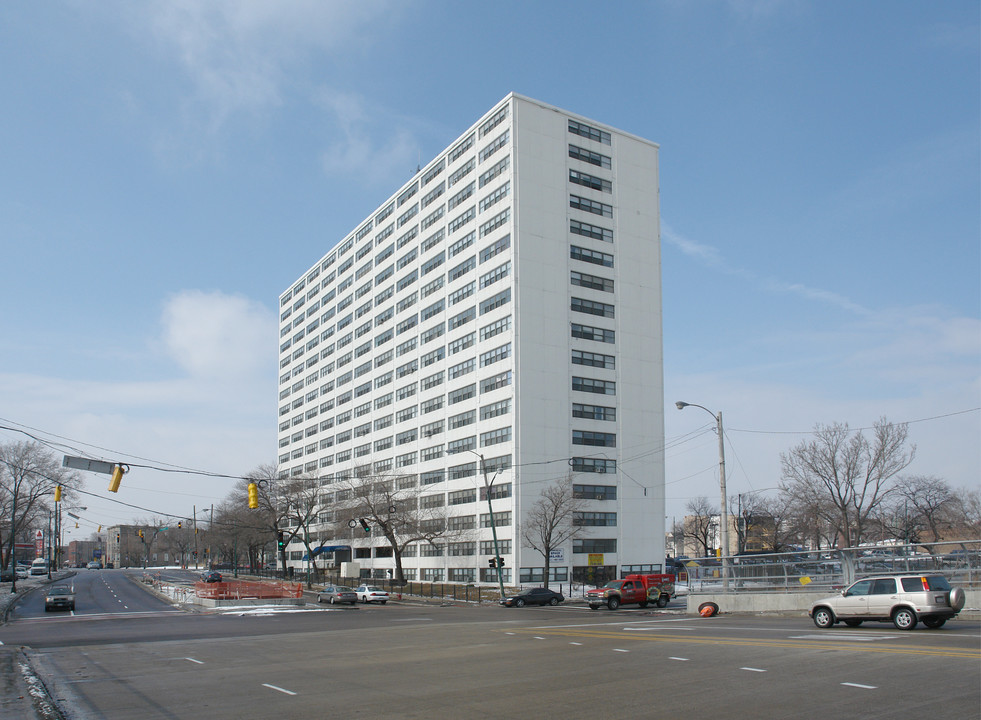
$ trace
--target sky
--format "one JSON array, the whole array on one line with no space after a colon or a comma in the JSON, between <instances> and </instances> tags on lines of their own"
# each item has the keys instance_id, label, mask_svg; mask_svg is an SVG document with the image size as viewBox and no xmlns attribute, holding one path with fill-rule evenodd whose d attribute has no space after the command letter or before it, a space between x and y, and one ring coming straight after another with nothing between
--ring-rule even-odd
<instances>
[{"instance_id":1,"label":"sky","mask_svg":"<svg viewBox=\"0 0 981 720\"><path fill-rule=\"evenodd\" d=\"M981 63L977 0L617 2L500 2L287 0L0 3L0 444L40 437L58 452L132 463L117 496L106 492L108 477L86 473L80 525L67 539L86 539L96 527L156 516L191 517L228 496L236 477L277 460L278 296L414 173L512 90L660 144L665 445L621 449L623 456L664 452L668 523L696 496L719 502L718 450L713 418L698 408L675 409L678 399L724 414L728 494L771 493L780 481L780 455L828 423L868 429L880 418L907 423L918 454L906 474L937 476L958 488L978 488L981 475Z\"/></svg>"}]
</instances>

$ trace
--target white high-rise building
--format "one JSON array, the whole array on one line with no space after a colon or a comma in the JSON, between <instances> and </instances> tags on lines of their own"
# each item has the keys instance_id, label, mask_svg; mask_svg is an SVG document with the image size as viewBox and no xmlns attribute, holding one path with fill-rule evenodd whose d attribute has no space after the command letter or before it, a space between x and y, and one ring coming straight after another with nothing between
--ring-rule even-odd
<instances>
[{"instance_id":1,"label":"white high-rise building","mask_svg":"<svg viewBox=\"0 0 981 720\"><path fill-rule=\"evenodd\" d=\"M413 494L420 508L442 508L451 531L444 539L408 548L402 561L406 579L497 583L489 562L495 555L484 481L492 479L491 499L506 584L542 582L545 559L521 541L528 513L551 483L567 480L583 503L574 520L582 536L551 553L551 581L565 582L656 568L664 559L664 459L658 145L531 99L511 93L388 198L285 291L280 299L279 470L282 477L302 475L319 487L323 507L312 545L350 546L350 556L375 577L388 577L394 563L386 538L341 525L330 509L340 482L356 476L394 480ZM303 545L288 546L290 564L305 568Z\"/></svg>"}]
</instances>

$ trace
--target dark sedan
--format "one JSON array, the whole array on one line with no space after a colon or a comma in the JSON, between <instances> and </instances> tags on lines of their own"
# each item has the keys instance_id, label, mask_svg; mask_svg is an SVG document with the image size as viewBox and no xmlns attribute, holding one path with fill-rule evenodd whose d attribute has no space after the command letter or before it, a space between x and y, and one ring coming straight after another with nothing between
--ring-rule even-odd
<instances>
[{"instance_id":1,"label":"dark sedan","mask_svg":"<svg viewBox=\"0 0 981 720\"><path fill-rule=\"evenodd\" d=\"M207 583L219 583L223 581L223 578L220 572L210 571L202 574L201 577L201 581Z\"/></svg>"},{"instance_id":2,"label":"dark sedan","mask_svg":"<svg viewBox=\"0 0 981 720\"><path fill-rule=\"evenodd\" d=\"M564 601L564 597L561 593L544 588L529 588L521 591L515 595L506 597L500 601L502 605L509 607L522 607L525 605L550 605L554 606Z\"/></svg>"}]
</instances>

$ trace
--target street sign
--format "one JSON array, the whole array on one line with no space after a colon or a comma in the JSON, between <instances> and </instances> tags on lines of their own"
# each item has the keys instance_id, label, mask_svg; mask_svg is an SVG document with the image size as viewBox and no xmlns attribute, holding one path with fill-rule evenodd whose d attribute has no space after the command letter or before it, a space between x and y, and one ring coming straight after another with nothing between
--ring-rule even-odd
<instances>
[{"instance_id":1,"label":"street sign","mask_svg":"<svg viewBox=\"0 0 981 720\"><path fill-rule=\"evenodd\" d=\"M37 557L42 557L44 553L44 535L42 530L37 530L35 537L35 550Z\"/></svg>"},{"instance_id":2,"label":"street sign","mask_svg":"<svg viewBox=\"0 0 981 720\"><path fill-rule=\"evenodd\" d=\"M72 456L64 456L63 461L63 466L69 468L100 473L112 475L114 464L107 462Z\"/></svg>"},{"instance_id":3,"label":"street sign","mask_svg":"<svg viewBox=\"0 0 981 720\"><path fill-rule=\"evenodd\" d=\"M560 562L565 562L564 552L564 548L559 548L557 549L551 549L549 553L549 559L550 563Z\"/></svg>"}]
</instances>

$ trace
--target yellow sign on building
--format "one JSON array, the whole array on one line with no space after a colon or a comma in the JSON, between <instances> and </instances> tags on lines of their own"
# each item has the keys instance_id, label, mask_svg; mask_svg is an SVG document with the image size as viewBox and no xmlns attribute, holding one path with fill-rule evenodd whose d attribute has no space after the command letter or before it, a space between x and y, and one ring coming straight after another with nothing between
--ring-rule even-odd
<instances>
[{"instance_id":1,"label":"yellow sign on building","mask_svg":"<svg viewBox=\"0 0 981 720\"><path fill-rule=\"evenodd\" d=\"M600 566L604 565L604 555L601 553L589 553L588 556L588 566Z\"/></svg>"}]
</instances>

